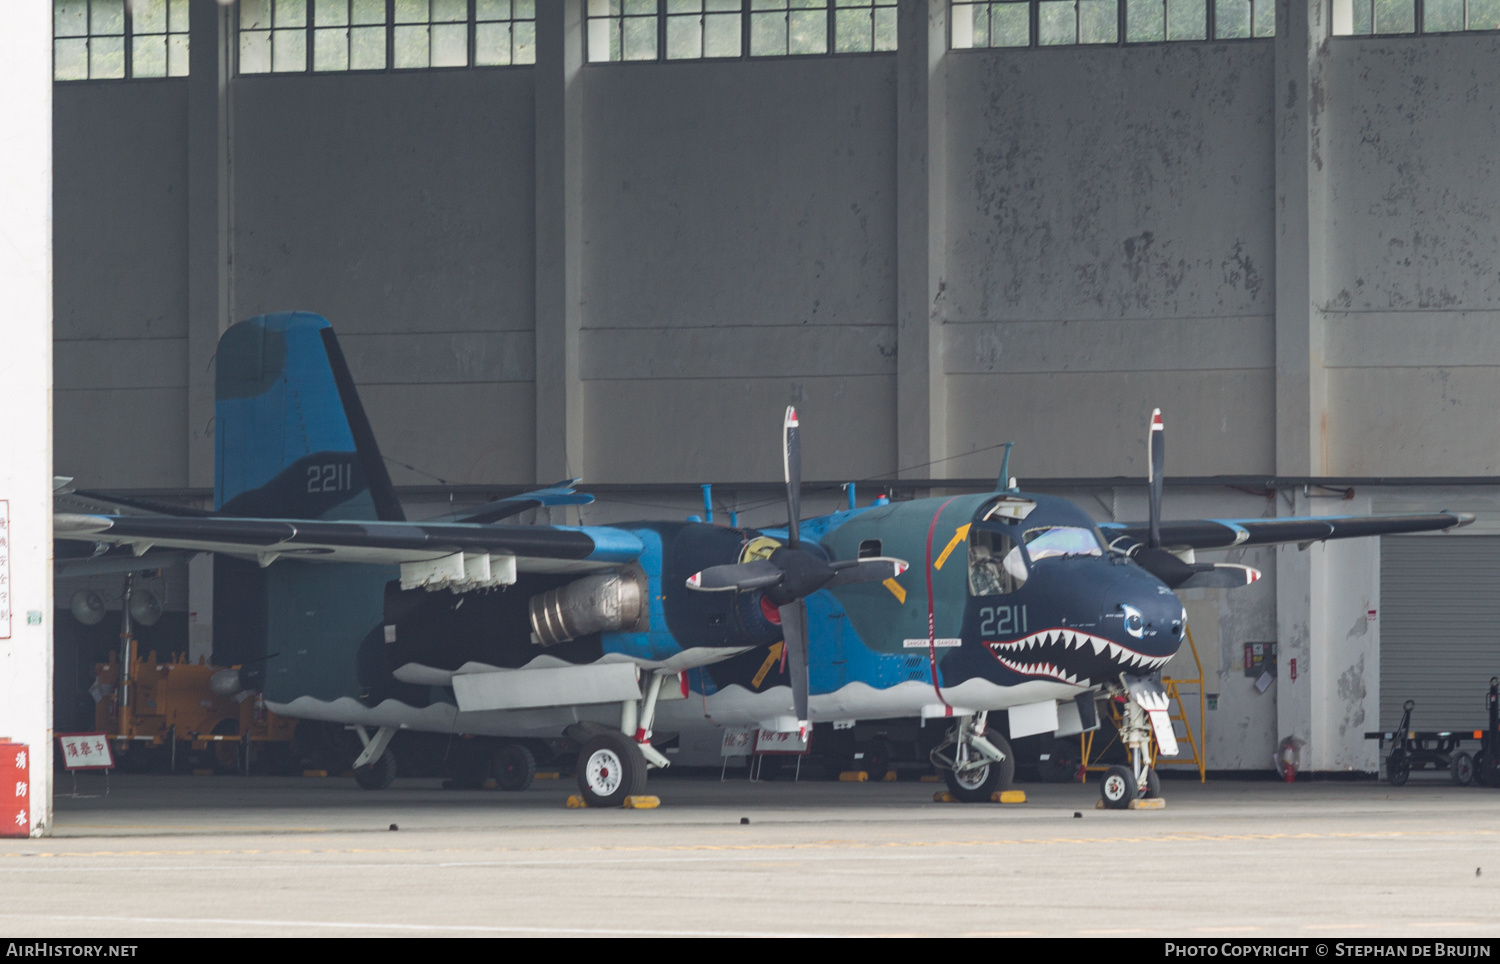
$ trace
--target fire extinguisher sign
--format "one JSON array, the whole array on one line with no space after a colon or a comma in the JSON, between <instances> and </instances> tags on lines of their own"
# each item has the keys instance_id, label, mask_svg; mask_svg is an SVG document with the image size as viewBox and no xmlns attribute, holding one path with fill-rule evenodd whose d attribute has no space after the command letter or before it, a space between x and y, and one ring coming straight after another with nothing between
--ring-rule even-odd
<instances>
[{"instance_id":1,"label":"fire extinguisher sign","mask_svg":"<svg viewBox=\"0 0 1500 964\"><path fill-rule=\"evenodd\" d=\"M31 798L29 772L29 756L27 744L0 742L0 837L28 837L30 833L30 806Z\"/></svg>"}]
</instances>

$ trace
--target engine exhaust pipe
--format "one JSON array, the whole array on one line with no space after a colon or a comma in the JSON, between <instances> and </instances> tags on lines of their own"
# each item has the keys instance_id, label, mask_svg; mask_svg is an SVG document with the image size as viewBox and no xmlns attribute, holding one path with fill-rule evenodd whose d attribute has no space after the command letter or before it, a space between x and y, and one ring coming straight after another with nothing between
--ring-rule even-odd
<instances>
[{"instance_id":1,"label":"engine exhaust pipe","mask_svg":"<svg viewBox=\"0 0 1500 964\"><path fill-rule=\"evenodd\" d=\"M635 579L617 574L590 576L533 597L529 604L533 644L548 647L591 633L618 630L634 625L639 621L642 610L642 589Z\"/></svg>"}]
</instances>

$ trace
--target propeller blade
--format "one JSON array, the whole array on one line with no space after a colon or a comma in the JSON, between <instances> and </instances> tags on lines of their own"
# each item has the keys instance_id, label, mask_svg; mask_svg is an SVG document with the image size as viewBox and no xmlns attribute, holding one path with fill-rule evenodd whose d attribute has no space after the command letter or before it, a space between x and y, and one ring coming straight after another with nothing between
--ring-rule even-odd
<instances>
[{"instance_id":1,"label":"propeller blade","mask_svg":"<svg viewBox=\"0 0 1500 964\"><path fill-rule=\"evenodd\" d=\"M828 588L855 583L880 582L897 577L910 568L904 560L888 557L870 557L865 559L844 561L830 564L837 574L824 587Z\"/></svg>"},{"instance_id":2,"label":"propeller blade","mask_svg":"<svg viewBox=\"0 0 1500 964\"><path fill-rule=\"evenodd\" d=\"M788 669L793 695L794 712L799 722L804 724L808 719L809 680L808 653L809 647L805 603L799 599L779 608L783 633L784 651L788 660Z\"/></svg>"},{"instance_id":3,"label":"propeller blade","mask_svg":"<svg viewBox=\"0 0 1500 964\"><path fill-rule=\"evenodd\" d=\"M793 406L787 407L784 423L783 454L784 458L784 475L787 492L788 516L788 536L787 547L795 549L799 544L800 487L801 471L799 424L797 414Z\"/></svg>"},{"instance_id":4,"label":"propeller blade","mask_svg":"<svg viewBox=\"0 0 1500 964\"><path fill-rule=\"evenodd\" d=\"M1164 448L1164 427L1160 409L1153 409L1148 445L1149 523L1150 528L1148 545L1153 548L1161 548L1160 526L1163 478L1165 453Z\"/></svg>"},{"instance_id":5,"label":"propeller blade","mask_svg":"<svg viewBox=\"0 0 1500 964\"><path fill-rule=\"evenodd\" d=\"M1219 563L1213 565L1210 570L1196 572L1176 588L1188 589L1209 588L1237 588L1251 584L1261 578L1261 573L1252 567L1237 564Z\"/></svg>"},{"instance_id":6,"label":"propeller blade","mask_svg":"<svg viewBox=\"0 0 1500 964\"><path fill-rule=\"evenodd\" d=\"M692 575L686 581L687 588L702 591L721 591L761 589L780 583L783 577L782 569L767 560L762 559L736 564L728 564L710 567Z\"/></svg>"},{"instance_id":7,"label":"propeller blade","mask_svg":"<svg viewBox=\"0 0 1500 964\"><path fill-rule=\"evenodd\" d=\"M1189 588L1234 588L1249 585L1260 578L1260 572L1251 567L1228 563L1188 563L1165 549L1139 546L1129 552L1129 557L1172 589Z\"/></svg>"}]
</instances>

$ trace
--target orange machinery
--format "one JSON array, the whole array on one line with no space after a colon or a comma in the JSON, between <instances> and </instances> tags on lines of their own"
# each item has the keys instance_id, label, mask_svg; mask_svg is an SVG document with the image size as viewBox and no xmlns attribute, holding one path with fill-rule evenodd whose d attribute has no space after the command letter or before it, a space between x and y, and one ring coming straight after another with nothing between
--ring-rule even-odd
<instances>
[{"instance_id":1,"label":"orange machinery","mask_svg":"<svg viewBox=\"0 0 1500 964\"><path fill-rule=\"evenodd\" d=\"M154 651L139 660L135 638L126 636L123 649L131 655L123 682L117 653L111 653L108 663L96 664L96 729L111 736L121 769L143 772L157 759L168 756L175 770L179 748L209 756L212 768L226 771L248 766L252 747L263 757L290 756L290 746L296 721L278 716L266 708L261 694L238 687L237 669L209 665L201 658L196 664L180 654L167 662L158 662Z\"/></svg>"}]
</instances>

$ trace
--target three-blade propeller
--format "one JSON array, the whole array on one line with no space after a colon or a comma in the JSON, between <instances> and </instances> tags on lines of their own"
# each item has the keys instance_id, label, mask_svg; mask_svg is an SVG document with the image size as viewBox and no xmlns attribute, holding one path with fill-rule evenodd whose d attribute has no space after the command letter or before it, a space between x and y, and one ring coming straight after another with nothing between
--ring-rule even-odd
<instances>
[{"instance_id":1,"label":"three-blade propeller","mask_svg":"<svg viewBox=\"0 0 1500 964\"><path fill-rule=\"evenodd\" d=\"M710 567L687 578L687 588L702 591L763 591L766 599L778 607L784 639L796 718L803 727L808 719L808 635L805 597L822 589L863 582L882 582L900 575L909 567L904 560L888 557L832 561L801 547L799 526L801 465L799 424L795 407L788 406L783 427L783 457L788 516L788 539L767 558Z\"/></svg>"},{"instance_id":2,"label":"three-blade propeller","mask_svg":"<svg viewBox=\"0 0 1500 964\"><path fill-rule=\"evenodd\" d=\"M1160 579L1170 588L1230 588L1244 586L1260 578L1260 572L1248 566L1226 563L1200 563L1188 561L1163 547L1160 530L1165 455L1164 426L1160 409L1153 409L1148 442L1149 465L1148 470L1149 526L1148 543L1143 546L1138 543L1126 546L1115 545L1139 565Z\"/></svg>"}]
</instances>

